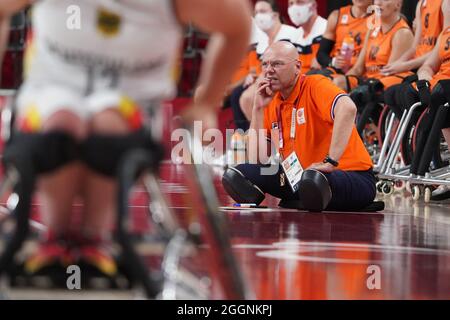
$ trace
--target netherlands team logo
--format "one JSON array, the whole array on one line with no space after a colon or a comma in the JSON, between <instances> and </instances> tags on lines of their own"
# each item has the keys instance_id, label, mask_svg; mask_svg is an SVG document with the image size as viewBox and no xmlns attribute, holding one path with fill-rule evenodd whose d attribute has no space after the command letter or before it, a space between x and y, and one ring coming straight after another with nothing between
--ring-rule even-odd
<instances>
[{"instance_id":1,"label":"netherlands team logo","mask_svg":"<svg viewBox=\"0 0 450 320\"><path fill-rule=\"evenodd\" d=\"M299 108L299 110L297 110L297 121L298 125L301 125L306 123L306 120L304 112L304 108Z\"/></svg>"}]
</instances>

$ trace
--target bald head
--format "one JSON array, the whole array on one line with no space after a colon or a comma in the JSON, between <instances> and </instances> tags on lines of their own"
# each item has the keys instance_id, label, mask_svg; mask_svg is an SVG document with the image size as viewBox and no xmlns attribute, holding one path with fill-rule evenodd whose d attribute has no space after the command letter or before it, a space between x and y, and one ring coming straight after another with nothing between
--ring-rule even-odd
<instances>
[{"instance_id":1,"label":"bald head","mask_svg":"<svg viewBox=\"0 0 450 320\"><path fill-rule=\"evenodd\" d=\"M267 56L289 59L290 60L299 59L299 55L296 47L291 43L287 41L278 41L269 46L264 53L263 58Z\"/></svg>"},{"instance_id":2,"label":"bald head","mask_svg":"<svg viewBox=\"0 0 450 320\"><path fill-rule=\"evenodd\" d=\"M299 55L297 49L292 43L285 41L279 41L272 44L263 54L261 62L264 78L270 82L270 86L273 92L280 91L283 97L287 97L294 86L301 72L301 63L299 60Z\"/></svg>"}]
</instances>

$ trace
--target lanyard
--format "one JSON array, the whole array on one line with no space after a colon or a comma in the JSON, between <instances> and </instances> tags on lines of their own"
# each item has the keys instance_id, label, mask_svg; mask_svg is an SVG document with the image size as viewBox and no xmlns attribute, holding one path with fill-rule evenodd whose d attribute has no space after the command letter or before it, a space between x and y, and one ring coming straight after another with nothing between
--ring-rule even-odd
<instances>
[{"instance_id":1,"label":"lanyard","mask_svg":"<svg viewBox=\"0 0 450 320\"><path fill-rule=\"evenodd\" d=\"M291 140L295 139L296 133L296 116L297 110L296 108L299 98L298 96L294 103L291 114L290 129L290 138ZM283 124L281 112L281 104L277 109L277 119L279 131L279 149L283 150L284 146L283 129Z\"/></svg>"},{"instance_id":2,"label":"lanyard","mask_svg":"<svg viewBox=\"0 0 450 320\"><path fill-rule=\"evenodd\" d=\"M297 109L296 109L298 102L300 98L300 92L299 94L294 102L292 111L291 115L291 119L290 126L291 124L290 133L290 138L291 140L295 139L296 133L296 115ZM282 114L281 113L282 104L280 104L277 109L277 119L279 131L279 148L281 151L284 147L283 128ZM299 80L300 82L299 86L302 86L301 85L304 80L305 76L303 74Z\"/></svg>"}]
</instances>

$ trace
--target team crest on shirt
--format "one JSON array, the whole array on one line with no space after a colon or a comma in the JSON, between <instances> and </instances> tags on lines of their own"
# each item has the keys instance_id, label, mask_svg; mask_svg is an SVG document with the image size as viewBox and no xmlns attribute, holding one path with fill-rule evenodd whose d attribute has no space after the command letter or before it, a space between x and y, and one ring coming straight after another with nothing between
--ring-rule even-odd
<instances>
[{"instance_id":1,"label":"team crest on shirt","mask_svg":"<svg viewBox=\"0 0 450 320\"><path fill-rule=\"evenodd\" d=\"M342 16L341 21L342 24L347 24L349 19L349 16L346 14Z\"/></svg>"},{"instance_id":2,"label":"team crest on shirt","mask_svg":"<svg viewBox=\"0 0 450 320\"><path fill-rule=\"evenodd\" d=\"M297 110L297 121L298 125L301 125L306 123L305 115L304 112L304 108L299 108L301 109Z\"/></svg>"},{"instance_id":3,"label":"team crest on shirt","mask_svg":"<svg viewBox=\"0 0 450 320\"><path fill-rule=\"evenodd\" d=\"M97 12L97 28L100 33L107 37L111 37L115 36L119 33L121 25L121 16L111 11L107 10L103 8L99 8Z\"/></svg>"}]
</instances>

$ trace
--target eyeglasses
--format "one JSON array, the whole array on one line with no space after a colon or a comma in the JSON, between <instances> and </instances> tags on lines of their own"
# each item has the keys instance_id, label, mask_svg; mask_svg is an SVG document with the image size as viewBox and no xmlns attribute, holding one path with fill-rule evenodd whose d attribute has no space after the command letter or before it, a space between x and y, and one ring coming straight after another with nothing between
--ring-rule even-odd
<instances>
[{"instance_id":1,"label":"eyeglasses","mask_svg":"<svg viewBox=\"0 0 450 320\"><path fill-rule=\"evenodd\" d=\"M272 67L274 70L278 70L280 69L286 65L295 61L299 61L296 59L291 59L293 60L285 61L278 61L280 60L272 61L263 61L261 65L263 70L266 70L270 68L268 67Z\"/></svg>"}]
</instances>

